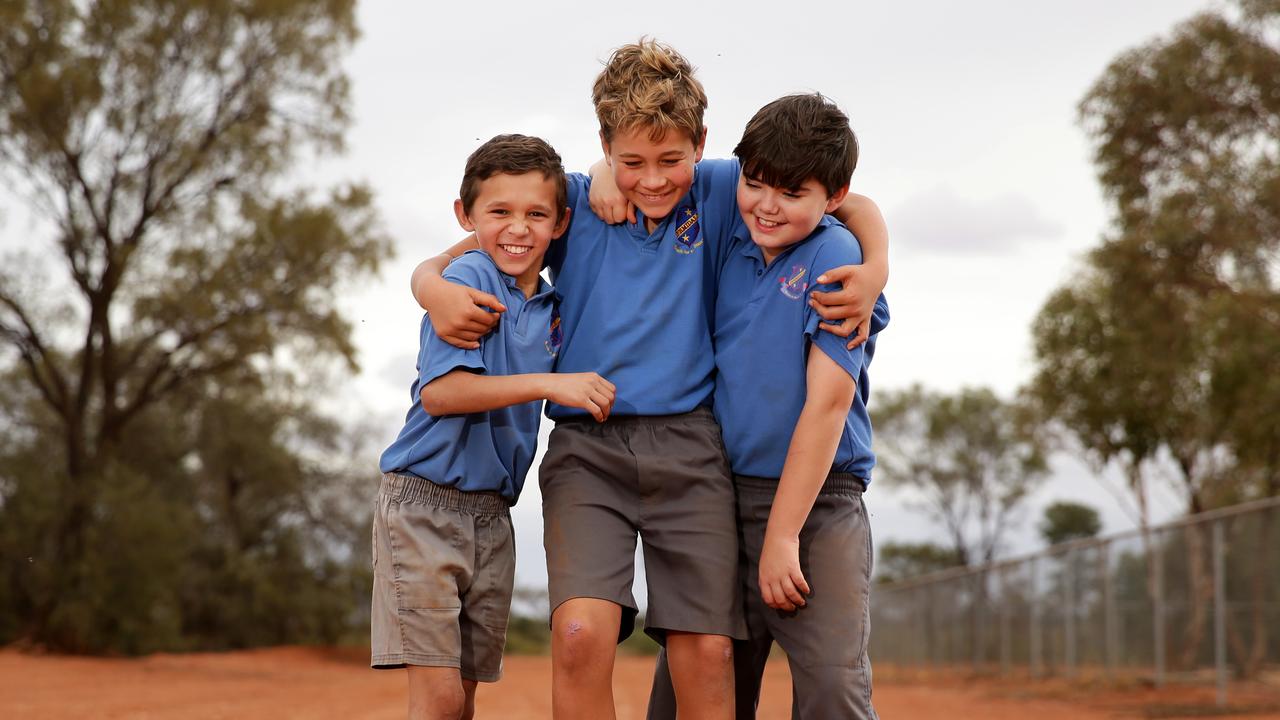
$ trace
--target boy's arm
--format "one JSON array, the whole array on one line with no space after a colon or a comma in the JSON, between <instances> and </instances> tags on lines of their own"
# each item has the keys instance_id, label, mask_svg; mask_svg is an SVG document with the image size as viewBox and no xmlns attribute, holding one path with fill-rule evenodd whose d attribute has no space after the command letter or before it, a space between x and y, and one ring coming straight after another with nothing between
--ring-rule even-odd
<instances>
[{"instance_id":1,"label":"boy's arm","mask_svg":"<svg viewBox=\"0 0 1280 720\"><path fill-rule=\"evenodd\" d=\"M479 348L479 339L491 331L506 308L494 295L479 290L450 282L441 276L451 260L479 246L473 233L440 255L422 262L414 269L411 280L411 289L418 304L428 312L433 328L438 336L450 344L465 349ZM491 308L493 312L485 311L485 307Z\"/></svg>"},{"instance_id":2,"label":"boy's arm","mask_svg":"<svg viewBox=\"0 0 1280 720\"><path fill-rule=\"evenodd\" d=\"M480 374L464 369L455 369L427 383L421 390L420 399L425 411L432 416L464 414L488 411L528 402L546 399L558 404L587 410L599 422L603 422L609 416L615 397L615 386L594 372L582 373L537 373L510 375L490 375Z\"/></svg>"},{"instance_id":3,"label":"boy's arm","mask_svg":"<svg viewBox=\"0 0 1280 720\"><path fill-rule=\"evenodd\" d=\"M612 170L607 158L602 158L589 168L588 174L592 181L588 196L588 201L593 213L608 224L616 224L626 221L636 224L635 205L629 202L617 187Z\"/></svg>"},{"instance_id":4,"label":"boy's arm","mask_svg":"<svg viewBox=\"0 0 1280 720\"><path fill-rule=\"evenodd\" d=\"M848 344L849 349L855 347L869 338L870 320L876 300L885 287L888 277L888 231L883 217L875 203L865 196L849 193L844 201L833 213L858 239L862 249L863 261L862 265L846 265L832 269L817 279L818 283L842 283L842 289L831 292L813 292L809 303L826 322L821 328L842 337L848 337L857 329L857 333Z\"/></svg>"},{"instance_id":5,"label":"boy's arm","mask_svg":"<svg viewBox=\"0 0 1280 720\"><path fill-rule=\"evenodd\" d=\"M768 606L786 611L805 605L804 596L810 589L801 571L799 559L799 536L817 495L830 471L854 395L856 383L849 373L834 361L820 348L811 345L806 372L806 400L792 436L782 474L767 524L759 566L758 580L763 599Z\"/></svg>"}]
</instances>

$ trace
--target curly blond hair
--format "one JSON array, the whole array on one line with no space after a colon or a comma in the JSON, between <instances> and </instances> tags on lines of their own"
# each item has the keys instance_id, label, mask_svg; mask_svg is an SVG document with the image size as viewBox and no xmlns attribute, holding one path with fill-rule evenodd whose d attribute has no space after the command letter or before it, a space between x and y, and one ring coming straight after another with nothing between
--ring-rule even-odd
<instances>
[{"instance_id":1,"label":"curly blond hair","mask_svg":"<svg viewBox=\"0 0 1280 720\"><path fill-rule=\"evenodd\" d=\"M625 45L615 50L594 82L592 97L604 139L610 142L616 132L628 132L638 127L648 126L650 140L661 141L671 129L685 134L697 145L703 137L703 114L708 104L702 84L694 76L694 67L672 47L648 38L641 38L637 43Z\"/></svg>"}]
</instances>

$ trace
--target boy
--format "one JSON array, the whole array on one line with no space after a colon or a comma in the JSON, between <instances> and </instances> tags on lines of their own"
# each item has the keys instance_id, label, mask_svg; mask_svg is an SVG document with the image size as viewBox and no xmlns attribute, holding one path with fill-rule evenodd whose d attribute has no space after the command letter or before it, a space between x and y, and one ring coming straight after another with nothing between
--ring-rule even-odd
<instances>
[{"instance_id":1,"label":"boy","mask_svg":"<svg viewBox=\"0 0 1280 720\"><path fill-rule=\"evenodd\" d=\"M871 702L871 671L868 656L871 537L862 496L874 464L868 410L867 369L875 350L875 335L889 320L883 296L877 303L868 340L855 350L819 326L820 317L802 301L815 279L835 267L863 260L858 242L842 225L825 216L843 201L857 158L857 142L844 113L821 95L791 95L768 104L751 119L734 153L743 164L736 196L740 216L721 271L715 329L717 374L715 407L737 486L744 592L750 640L734 644L738 718L753 718L762 674L774 638L788 654L793 681L793 718L876 718ZM675 718L675 708L659 674L649 712L652 718Z\"/></svg>"},{"instance_id":2,"label":"boy","mask_svg":"<svg viewBox=\"0 0 1280 720\"><path fill-rule=\"evenodd\" d=\"M688 717L732 717L731 638L744 635L736 573L737 537L732 483L709 405L715 377L710 328L717 262L732 222L737 169L733 162L703 162L705 95L688 62L672 49L649 40L616 50L592 89L603 148L623 193L639 209L638 222L610 226L588 210L589 178L571 175L568 194L576 217L563 240L547 257L560 293L565 341L557 371L596 366L618 384L618 400L611 421L596 427L581 423L582 413L549 404L547 414L558 422L540 470L552 609L553 705L557 718L613 716L611 677L616 642L630 633L636 607L631 591L636 536L642 540L649 586L648 632L666 645L676 695ZM430 311L438 332L465 344L484 333L493 320L470 305L491 300L447 285L432 274L443 260L425 262L415 274L416 297Z\"/></svg>"},{"instance_id":3,"label":"boy","mask_svg":"<svg viewBox=\"0 0 1280 720\"><path fill-rule=\"evenodd\" d=\"M559 157L542 139L504 134L485 143L468 158L455 213L463 228L474 232L481 249L462 256L445 271L451 280L501 297L509 309L507 323L473 349L461 350L439 340L424 316L412 406L397 440L381 455L380 470L384 473L374 517L373 563L375 576L371 618L372 667L408 667L410 718L472 718L476 683L499 680L514 570L514 548L508 508L517 499L534 454L542 399L581 409L599 422L609 417L615 387L595 373L551 374L551 366L560 344L554 292L538 275L548 246L568 225L564 171Z\"/></svg>"}]
</instances>

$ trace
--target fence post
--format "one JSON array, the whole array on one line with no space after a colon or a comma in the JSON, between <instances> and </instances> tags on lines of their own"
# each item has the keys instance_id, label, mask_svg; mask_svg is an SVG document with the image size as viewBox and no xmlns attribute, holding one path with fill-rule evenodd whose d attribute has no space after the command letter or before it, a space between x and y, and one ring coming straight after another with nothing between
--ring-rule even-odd
<instances>
[{"instance_id":1,"label":"fence post","mask_svg":"<svg viewBox=\"0 0 1280 720\"><path fill-rule=\"evenodd\" d=\"M1118 615L1114 588L1110 568L1110 542L1106 542L1098 546L1099 570L1103 583L1105 661L1108 675L1113 677L1118 665Z\"/></svg>"},{"instance_id":2,"label":"fence post","mask_svg":"<svg viewBox=\"0 0 1280 720\"><path fill-rule=\"evenodd\" d=\"M1040 600L1038 590L1038 557L1033 557L1030 561L1030 580L1029 587L1030 617L1030 639L1029 660L1031 677L1038 679L1043 675L1042 653L1041 618Z\"/></svg>"},{"instance_id":3,"label":"fence post","mask_svg":"<svg viewBox=\"0 0 1280 720\"><path fill-rule=\"evenodd\" d=\"M1216 703L1219 708L1225 706L1227 701L1227 684L1228 676L1226 642L1226 603L1223 520L1219 519L1214 521L1212 529L1212 538L1215 622L1214 626L1215 640L1215 657L1217 688Z\"/></svg>"},{"instance_id":4,"label":"fence post","mask_svg":"<svg viewBox=\"0 0 1280 720\"><path fill-rule=\"evenodd\" d=\"M1064 558L1063 586L1064 598L1064 664L1067 677L1075 677L1076 671L1076 624L1075 571L1076 549L1072 548L1066 554Z\"/></svg>"},{"instance_id":5,"label":"fence post","mask_svg":"<svg viewBox=\"0 0 1280 720\"><path fill-rule=\"evenodd\" d=\"M1153 532L1151 539L1151 556L1150 561L1153 565L1154 586L1152 590L1155 680L1155 687L1163 687L1165 680L1165 666L1166 656L1164 624L1165 618L1164 575L1163 550L1158 533Z\"/></svg>"},{"instance_id":6,"label":"fence post","mask_svg":"<svg viewBox=\"0 0 1280 720\"><path fill-rule=\"evenodd\" d=\"M1001 618L1000 625L1000 673L1002 677L1008 677L1010 673L1011 657L1011 632L1012 612L1008 579L1008 568L1002 568L999 572Z\"/></svg>"}]
</instances>

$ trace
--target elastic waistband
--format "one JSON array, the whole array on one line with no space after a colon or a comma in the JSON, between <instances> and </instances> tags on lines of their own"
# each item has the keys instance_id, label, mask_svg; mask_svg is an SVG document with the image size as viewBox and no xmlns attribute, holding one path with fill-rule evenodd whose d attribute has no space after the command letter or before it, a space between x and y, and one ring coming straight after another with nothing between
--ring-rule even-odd
<instances>
[{"instance_id":1,"label":"elastic waistband","mask_svg":"<svg viewBox=\"0 0 1280 720\"><path fill-rule=\"evenodd\" d=\"M827 477L818 494L861 494L866 490L866 480L851 473L841 472L831 472ZM779 479L734 474L734 482L738 487L746 490L766 492L773 494L777 490Z\"/></svg>"},{"instance_id":2,"label":"elastic waistband","mask_svg":"<svg viewBox=\"0 0 1280 720\"><path fill-rule=\"evenodd\" d=\"M423 478L391 473L383 474L380 486L380 493L398 501L426 504L445 509L472 514L509 516L510 503L498 492L485 492L463 491L453 487L439 485Z\"/></svg>"},{"instance_id":3,"label":"elastic waistband","mask_svg":"<svg viewBox=\"0 0 1280 720\"><path fill-rule=\"evenodd\" d=\"M591 416L569 418L556 421L556 425L597 427L622 426L637 424L656 426L692 421L704 421L715 422L714 414L710 407L700 406L689 412L667 415L645 415L611 416L603 423L597 423Z\"/></svg>"}]
</instances>

